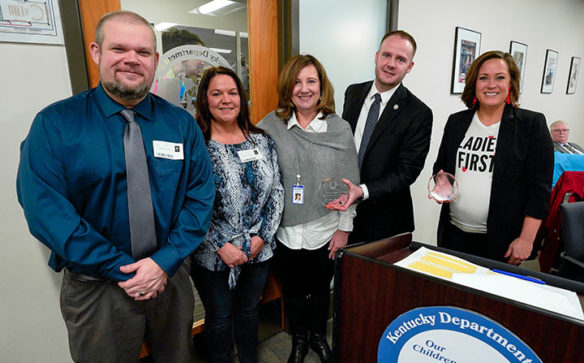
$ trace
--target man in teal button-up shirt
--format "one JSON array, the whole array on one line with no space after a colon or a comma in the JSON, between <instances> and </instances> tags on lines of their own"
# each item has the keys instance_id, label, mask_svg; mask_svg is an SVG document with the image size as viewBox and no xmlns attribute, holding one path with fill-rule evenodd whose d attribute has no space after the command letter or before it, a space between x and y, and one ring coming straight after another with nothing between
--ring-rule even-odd
<instances>
[{"instance_id":1,"label":"man in teal button-up shirt","mask_svg":"<svg viewBox=\"0 0 584 363\"><path fill-rule=\"evenodd\" d=\"M91 56L99 66L101 83L98 87L45 108L35 118L29 134L22 144L17 183L18 195L32 234L52 250L49 266L58 271L65 269L60 305L68 329L71 354L75 361L136 361L145 335L152 344L154 360L178 362L189 361L189 344L193 307L192 289L182 262L201 242L207 231L214 198L212 169L202 135L190 114L149 93L158 61L154 33L146 20L132 12L118 12L105 15L98 25L95 42L90 45ZM142 134L148 167L158 249L148 257L136 261L131 254L126 172L123 139L126 122L119 112L125 109L132 109ZM179 148L175 154L159 151L169 145Z\"/></svg>"}]
</instances>

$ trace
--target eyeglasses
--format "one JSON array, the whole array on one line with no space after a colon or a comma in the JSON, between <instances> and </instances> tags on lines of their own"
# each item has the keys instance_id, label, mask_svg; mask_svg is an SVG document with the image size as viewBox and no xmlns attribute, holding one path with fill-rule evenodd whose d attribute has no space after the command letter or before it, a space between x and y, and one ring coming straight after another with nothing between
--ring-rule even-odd
<instances>
[{"instance_id":1,"label":"eyeglasses","mask_svg":"<svg viewBox=\"0 0 584 363\"><path fill-rule=\"evenodd\" d=\"M570 131L570 129L556 129L552 130L552 132L557 133L565 132L566 133Z\"/></svg>"}]
</instances>

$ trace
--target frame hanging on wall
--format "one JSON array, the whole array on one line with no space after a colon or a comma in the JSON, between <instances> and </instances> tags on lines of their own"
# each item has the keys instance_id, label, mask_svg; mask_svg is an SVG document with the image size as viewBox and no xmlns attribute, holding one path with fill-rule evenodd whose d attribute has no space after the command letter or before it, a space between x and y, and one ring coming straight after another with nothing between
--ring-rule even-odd
<instances>
[{"instance_id":1,"label":"frame hanging on wall","mask_svg":"<svg viewBox=\"0 0 584 363\"><path fill-rule=\"evenodd\" d=\"M19 1L7 0L0 0L0 41L5 42L17 42L30 43L53 44L63 45L64 41L59 8L56 0Z\"/></svg>"},{"instance_id":2,"label":"frame hanging on wall","mask_svg":"<svg viewBox=\"0 0 584 363\"><path fill-rule=\"evenodd\" d=\"M451 90L451 94L459 94L463 92L465 84L466 74L470 66L480 53L481 33L460 27L456 27L455 44L454 49L453 66Z\"/></svg>"},{"instance_id":3,"label":"frame hanging on wall","mask_svg":"<svg viewBox=\"0 0 584 363\"><path fill-rule=\"evenodd\" d=\"M510 48L509 52L514 59L520 71L520 93L524 92L523 91L525 68L526 65L527 45L516 41L510 41Z\"/></svg>"},{"instance_id":4,"label":"frame hanging on wall","mask_svg":"<svg viewBox=\"0 0 584 363\"><path fill-rule=\"evenodd\" d=\"M566 93L569 94L573 94L576 92L576 88L579 74L581 58L577 57L572 57L571 62L568 80L567 89Z\"/></svg>"},{"instance_id":5,"label":"frame hanging on wall","mask_svg":"<svg viewBox=\"0 0 584 363\"><path fill-rule=\"evenodd\" d=\"M560 54L556 51L548 49L546 52L546 56L543 75L541 89L541 93L552 94L554 82L556 75L557 66L559 55Z\"/></svg>"}]
</instances>

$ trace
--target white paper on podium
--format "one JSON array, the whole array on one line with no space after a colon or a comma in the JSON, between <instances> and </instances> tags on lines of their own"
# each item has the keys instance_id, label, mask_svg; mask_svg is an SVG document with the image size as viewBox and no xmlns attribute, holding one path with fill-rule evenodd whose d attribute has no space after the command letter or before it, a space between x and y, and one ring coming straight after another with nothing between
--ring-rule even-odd
<instances>
[{"instance_id":1,"label":"white paper on podium","mask_svg":"<svg viewBox=\"0 0 584 363\"><path fill-rule=\"evenodd\" d=\"M553 312L572 317L584 321L584 314L578 297L575 292L544 284L540 284L514 277L496 273L484 267L469 262L463 259L444 253L421 247L409 256L398 262L395 265L446 280L461 285L483 291Z\"/></svg>"}]
</instances>

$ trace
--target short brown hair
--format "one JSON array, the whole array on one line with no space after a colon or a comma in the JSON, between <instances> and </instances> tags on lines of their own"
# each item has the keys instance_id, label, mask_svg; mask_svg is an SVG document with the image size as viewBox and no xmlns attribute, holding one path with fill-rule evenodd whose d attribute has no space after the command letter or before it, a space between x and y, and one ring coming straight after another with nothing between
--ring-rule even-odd
<instances>
[{"instance_id":1,"label":"short brown hair","mask_svg":"<svg viewBox=\"0 0 584 363\"><path fill-rule=\"evenodd\" d=\"M381 40L379 47L380 47L384 40L391 36L397 36L410 42L412 46L413 50L412 59L416 52L417 48L417 44L413 36L406 32L407 31L399 30L395 30L389 32L385 34Z\"/></svg>"},{"instance_id":2,"label":"short brown hair","mask_svg":"<svg viewBox=\"0 0 584 363\"><path fill-rule=\"evenodd\" d=\"M520 76L520 72L512 56L508 53L497 51L489 51L478 57L470 66L466 74L465 87L461 97L461 99L468 108L480 107L479 102L474 102L476 95L476 85L479 71L484 62L491 59L501 59L506 62L510 76L510 99L512 107L518 107Z\"/></svg>"},{"instance_id":3,"label":"short brown hair","mask_svg":"<svg viewBox=\"0 0 584 363\"><path fill-rule=\"evenodd\" d=\"M311 55L298 55L291 58L284 66L280 74L277 88L279 97L278 108L275 114L286 122L290 119L295 109L295 105L292 101L292 95L298 75L303 68L309 65L314 65L318 73L320 84L320 99L317 105L318 111L323 114L323 119L329 114L335 113L334 95L334 91L323 66L316 58Z\"/></svg>"},{"instance_id":4,"label":"short brown hair","mask_svg":"<svg viewBox=\"0 0 584 363\"><path fill-rule=\"evenodd\" d=\"M237 117L237 124L247 138L250 132L262 134L263 131L252 124L250 120L249 109L244 89L241 81L234 71L225 67L219 66L206 69L199 84L195 106L196 108L196 120L204 136L205 142L207 144L211 137L211 126L212 118L207 97L207 93L211 81L215 76L222 75L226 75L232 78L236 84L240 100L240 111Z\"/></svg>"},{"instance_id":5,"label":"short brown hair","mask_svg":"<svg viewBox=\"0 0 584 363\"><path fill-rule=\"evenodd\" d=\"M96 27L95 34L95 42L101 47L105 36L103 28L106 22L112 20L120 20L127 23L134 24L142 24L150 28L152 32L154 49L157 47L155 34L151 24L144 18L138 14L133 12L124 10L119 11L111 12L104 15L100 18Z\"/></svg>"}]
</instances>

